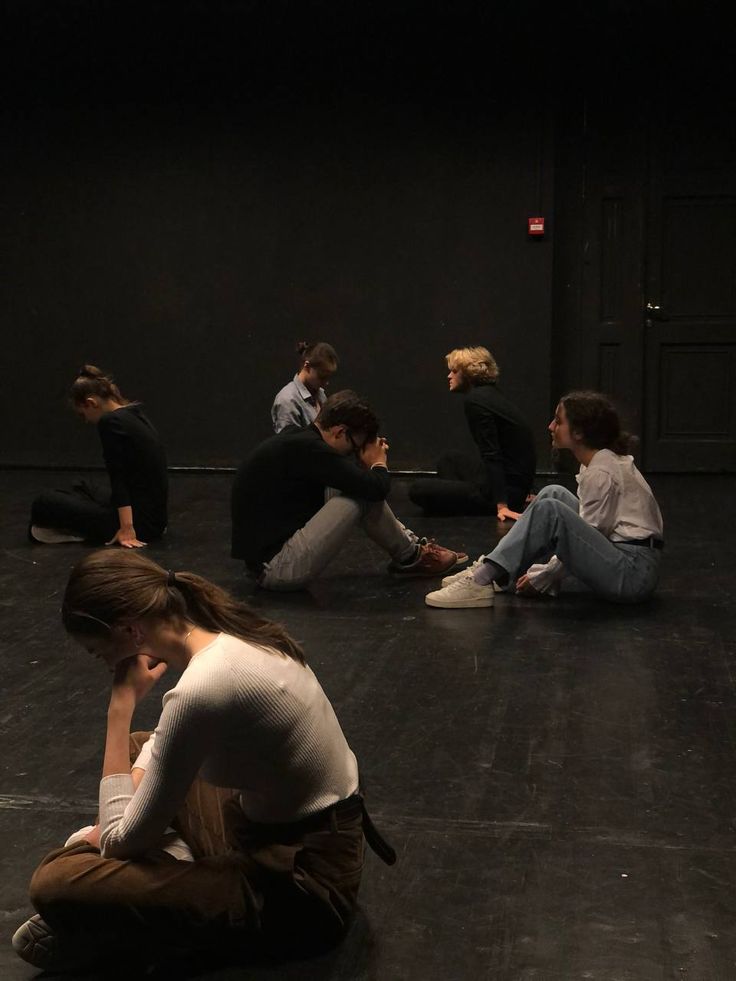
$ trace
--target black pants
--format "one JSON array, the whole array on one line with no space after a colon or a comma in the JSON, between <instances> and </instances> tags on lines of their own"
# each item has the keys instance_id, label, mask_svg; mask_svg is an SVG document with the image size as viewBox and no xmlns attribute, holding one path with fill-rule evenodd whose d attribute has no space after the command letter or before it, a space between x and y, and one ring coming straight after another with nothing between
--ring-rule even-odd
<instances>
[{"instance_id":1,"label":"black pants","mask_svg":"<svg viewBox=\"0 0 736 981\"><path fill-rule=\"evenodd\" d=\"M119 529L119 519L117 509L112 505L109 494L82 481L68 490L54 490L44 492L33 501L31 512L31 524L77 535L92 543L104 543L111 540ZM136 533L140 540L147 542L160 537L163 531L151 528L140 516L134 513Z\"/></svg>"},{"instance_id":2,"label":"black pants","mask_svg":"<svg viewBox=\"0 0 736 981\"><path fill-rule=\"evenodd\" d=\"M415 481L409 489L410 499L429 514L444 515L479 515L496 513L496 503L483 494L482 485L485 474L481 459L470 454L453 452L444 455L437 463L437 478L426 478ZM507 477L508 505L511 510L521 512L525 505L526 497L531 492L532 479L520 484Z\"/></svg>"}]
</instances>

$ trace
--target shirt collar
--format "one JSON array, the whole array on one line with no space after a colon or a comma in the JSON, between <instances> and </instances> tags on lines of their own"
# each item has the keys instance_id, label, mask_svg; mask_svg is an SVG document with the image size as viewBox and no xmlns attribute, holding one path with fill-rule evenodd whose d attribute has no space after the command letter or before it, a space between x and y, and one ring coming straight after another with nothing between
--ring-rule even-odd
<instances>
[{"instance_id":1,"label":"shirt collar","mask_svg":"<svg viewBox=\"0 0 736 981\"><path fill-rule=\"evenodd\" d=\"M299 394L303 400L312 403L319 404L323 401L324 392L322 388L320 388L316 396L301 382L297 373L294 377L293 382Z\"/></svg>"},{"instance_id":2,"label":"shirt collar","mask_svg":"<svg viewBox=\"0 0 736 981\"><path fill-rule=\"evenodd\" d=\"M294 377L293 381L295 386L301 397L305 400L312 398L312 394L308 388L301 382L297 373Z\"/></svg>"}]
</instances>

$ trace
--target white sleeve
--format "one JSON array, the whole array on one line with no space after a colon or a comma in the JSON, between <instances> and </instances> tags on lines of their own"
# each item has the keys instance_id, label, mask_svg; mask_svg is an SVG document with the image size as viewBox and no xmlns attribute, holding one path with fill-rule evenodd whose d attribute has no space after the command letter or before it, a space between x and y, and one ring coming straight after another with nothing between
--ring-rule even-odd
<instances>
[{"instance_id":1,"label":"white sleeve","mask_svg":"<svg viewBox=\"0 0 736 981\"><path fill-rule=\"evenodd\" d=\"M616 524L619 501L619 488L611 474L604 470L596 468L588 468L581 476L579 481L578 494L580 502L579 514L585 522L595 528L608 538Z\"/></svg>"},{"instance_id":2,"label":"white sleeve","mask_svg":"<svg viewBox=\"0 0 736 981\"><path fill-rule=\"evenodd\" d=\"M154 731L143 745L131 769L140 769L147 770L151 761L153 747L155 740L155 733Z\"/></svg>"},{"instance_id":3,"label":"white sleeve","mask_svg":"<svg viewBox=\"0 0 736 981\"><path fill-rule=\"evenodd\" d=\"M174 689L164 697L164 708L158 725L149 763L139 786L134 792L131 773L112 774L102 778L99 791L99 808L101 852L103 856L124 859L139 857L158 844L167 827L183 802L192 783L218 736L216 719L191 698Z\"/></svg>"},{"instance_id":4,"label":"white sleeve","mask_svg":"<svg viewBox=\"0 0 736 981\"><path fill-rule=\"evenodd\" d=\"M539 592L545 594L556 595L559 583L565 576L565 568L557 556L553 555L547 563L531 565L526 574L532 586Z\"/></svg>"}]
</instances>

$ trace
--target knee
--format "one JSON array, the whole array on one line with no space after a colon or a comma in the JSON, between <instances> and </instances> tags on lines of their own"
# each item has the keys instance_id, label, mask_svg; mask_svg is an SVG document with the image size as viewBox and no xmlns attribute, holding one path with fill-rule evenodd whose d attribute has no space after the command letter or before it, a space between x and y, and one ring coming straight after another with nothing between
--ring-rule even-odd
<instances>
[{"instance_id":1,"label":"knee","mask_svg":"<svg viewBox=\"0 0 736 981\"><path fill-rule=\"evenodd\" d=\"M542 488L536 496L535 503L547 500L558 500L570 494L568 490L560 485L551 484Z\"/></svg>"},{"instance_id":2,"label":"knee","mask_svg":"<svg viewBox=\"0 0 736 981\"><path fill-rule=\"evenodd\" d=\"M44 912L67 899L68 889L70 879L63 854L47 857L35 871L32 877L29 889L29 894L32 905L40 912Z\"/></svg>"},{"instance_id":3,"label":"knee","mask_svg":"<svg viewBox=\"0 0 736 981\"><path fill-rule=\"evenodd\" d=\"M564 524L570 516L579 517L572 509L562 501L553 496L548 496L541 498L537 498L529 507L523 515L529 515L529 520L547 525L551 527L557 527Z\"/></svg>"}]
</instances>

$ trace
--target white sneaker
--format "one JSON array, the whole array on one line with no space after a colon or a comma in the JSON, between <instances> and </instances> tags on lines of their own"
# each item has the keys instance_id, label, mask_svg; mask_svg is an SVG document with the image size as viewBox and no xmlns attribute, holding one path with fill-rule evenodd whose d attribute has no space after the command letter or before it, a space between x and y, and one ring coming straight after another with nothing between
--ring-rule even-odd
<instances>
[{"instance_id":1,"label":"white sneaker","mask_svg":"<svg viewBox=\"0 0 736 981\"><path fill-rule=\"evenodd\" d=\"M482 586L475 584L471 570L466 570L462 573L452 577L450 584L425 596L425 603L430 606L447 609L460 608L491 607L494 602L494 590L492 585Z\"/></svg>"},{"instance_id":2,"label":"white sneaker","mask_svg":"<svg viewBox=\"0 0 736 981\"><path fill-rule=\"evenodd\" d=\"M482 564L482 558L479 558L466 568L458 572L443 578L440 584L443 588L460 579L464 576L475 571Z\"/></svg>"},{"instance_id":3,"label":"white sneaker","mask_svg":"<svg viewBox=\"0 0 736 981\"><path fill-rule=\"evenodd\" d=\"M77 536L67 532L35 525L31 525L29 531L31 538L38 543L49 544L76 543L80 543L84 541L84 537Z\"/></svg>"},{"instance_id":4,"label":"white sneaker","mask_svg":"<svg viewBox=\"0 0 736 981\"><path fill-rule=\"evenodd\" d=\"M28 963L43 970L52 969L57 966L57 937L39 914L35 914L20 927L16 931L12 938L12 946L19 957Z\"/></svg>"}]
</instances>

